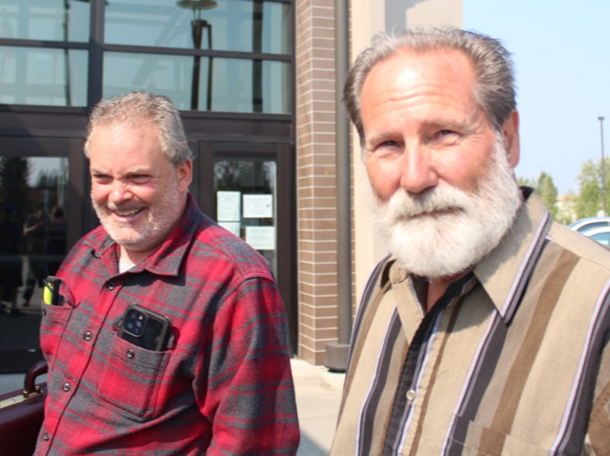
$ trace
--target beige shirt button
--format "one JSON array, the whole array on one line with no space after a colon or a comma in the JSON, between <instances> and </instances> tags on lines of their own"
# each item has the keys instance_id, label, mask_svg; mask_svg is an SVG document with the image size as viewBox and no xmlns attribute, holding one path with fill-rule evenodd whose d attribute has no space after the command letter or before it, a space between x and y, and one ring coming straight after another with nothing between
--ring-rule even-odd
<instances>
[{"instance_id":1,"label":"beige shirt button","mask_svg":"<svg viewBox=\"0 0 610 456\"><path fill-rule=\"evenodd\" d=\"M416 397L417 394L416 394L415 390L410 389L406 394L406 397L408 401L413 401Z\"/></svg>"}]
</instances>

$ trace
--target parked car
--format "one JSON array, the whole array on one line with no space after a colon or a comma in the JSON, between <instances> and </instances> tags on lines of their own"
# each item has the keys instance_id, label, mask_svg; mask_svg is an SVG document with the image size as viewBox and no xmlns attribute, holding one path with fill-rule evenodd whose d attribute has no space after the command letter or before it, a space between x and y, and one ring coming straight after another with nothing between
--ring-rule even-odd
<instances>
[{"instance_id":1,"label":"parked car","mask_svg":"<svg viewBox=\"0 0 610 456\"><path fill-rule=\"evenodd\" d=\"M579 220L569 225L569 229L570 228L579 232L583 233L583 234L589 230L600 227L610 227L610 217L587 217Z\"/></svg>"},{"instance_id":2,"label":"parked car","mask_svg":"<svg viewBox=\"0 0 610 456\"><path fill-rule=\"evenodd\" d=\"M598 226L598 227L586 230L582 234L593 239L598 242L606 246L610 246L610 226Z\"/></svg>"}]
</instances>

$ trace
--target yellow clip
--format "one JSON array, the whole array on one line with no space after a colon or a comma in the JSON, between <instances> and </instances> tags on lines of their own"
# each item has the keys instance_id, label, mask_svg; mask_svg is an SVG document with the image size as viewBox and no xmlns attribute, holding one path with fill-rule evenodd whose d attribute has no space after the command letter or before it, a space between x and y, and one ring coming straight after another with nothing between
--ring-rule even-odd
<instances>
[{"instance_id":1,"label":"yellow clip","mask_svg":"<svg viewBox=\"0 0 610 456\"><path fill-rule=\"evenodd\" d=\"M53 288L54 284L52 282L46 281L45 284L43 294L43 302L48 305L52 305L53 297Z\"/></svg>"}]
</instances>

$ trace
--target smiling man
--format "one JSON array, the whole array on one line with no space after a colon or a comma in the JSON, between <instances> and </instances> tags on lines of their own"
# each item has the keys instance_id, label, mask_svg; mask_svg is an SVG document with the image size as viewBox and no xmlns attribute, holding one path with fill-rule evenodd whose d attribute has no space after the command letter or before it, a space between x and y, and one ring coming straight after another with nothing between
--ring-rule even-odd
<instances>
[{"instance_id":1,"label":"smiling man","mask_svg":"<svg viewBox=\"0 0 610 456\"><path fill-rule=\"evenodd\" d=\"M49 394L36 455L98 454L253 455L295 454L300 440L289 358L284 307L266 260L238 238L224 230L200 212L188 190L192 175L192 158L179 115L169 99L140 91L98 103L91 114L85 152L90 161L92 203L102 225L78 241L58 271L59 282L48 279L41 326L41 346L49 367Z\"/></svg>"},{"instance_id":2,"label":"smiling man","mask_svg":"<svg viewBox=\"0 0 610 456\"><path fill-rule=\"evenodd\" d=\"M381 35L357 59L346 81L344 100L351 119L359 133L368 176L372 217L391 254L376 267L364 292L355 323L343 401L331 455L552 455L607 454L610 443L610 269L610 253L598 244L565 227L557 225L532 189L518 187L512 170L519 162L519 118L516 108L514 82L509 54L497 40L474 33L452 29Z\"/></svg>"}]
</instances>

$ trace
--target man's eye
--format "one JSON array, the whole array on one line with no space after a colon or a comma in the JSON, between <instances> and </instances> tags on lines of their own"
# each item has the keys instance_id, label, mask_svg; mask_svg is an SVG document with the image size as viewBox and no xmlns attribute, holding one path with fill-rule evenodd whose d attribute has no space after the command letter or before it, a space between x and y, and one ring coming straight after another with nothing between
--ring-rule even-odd
<instances>
[{"instance_id":1,"label":"man's eye","mask_svg":"<svg viewBox=\"0 0 610 456\"><path fill-rule=\"evenodd\" d=\"M438 141L442 145L451 145L455 143L459 138L459 134L453 130L444 129L437 131L433 138L434 141Z\"/></svg>"},{"instance_id":2,"label":"man's eye","mask_svg":"<svg viewBox=\"0 0 610 456\"><path fill-rule=\"evenodd\" d=\"M457 133L451 130L442 130L437 133L439 137L441 137L449 135L455 134Z\"/></svg>"},{"instance_id":3,"label":"man's eye","mask_svg":"<svg viewBox=\"0 0 610 456\"><path fill-rule=\"evenodd\" d=\"M130 180L134 183L137 184L142 184L147 182L150 180L150 176L148 175L141 174L137 175L133 175Z\"/></svg>"},{"instance_id":4,"label":"man's eye","mask_svg":"<svg viewBox=\"0 0 610 456\"><path fill-rule=\"evenodd\" d=\"M398 143L396 141L392 140L389 140L381 142L374 146L373 150L385 150L392 149L398 147Z\"/></svg>"},{"instance_id":5,"label":"man's eye","mask_svg":"<svg viewBox=\"0 0 610 456\"><path fill-rule=\"evenodd\" d=\"M111 182L113 180L108 176L99 174L95 174L94 176L93 174L93 178L97 184L107 184Z\"/></svg>"}]
</instances>

